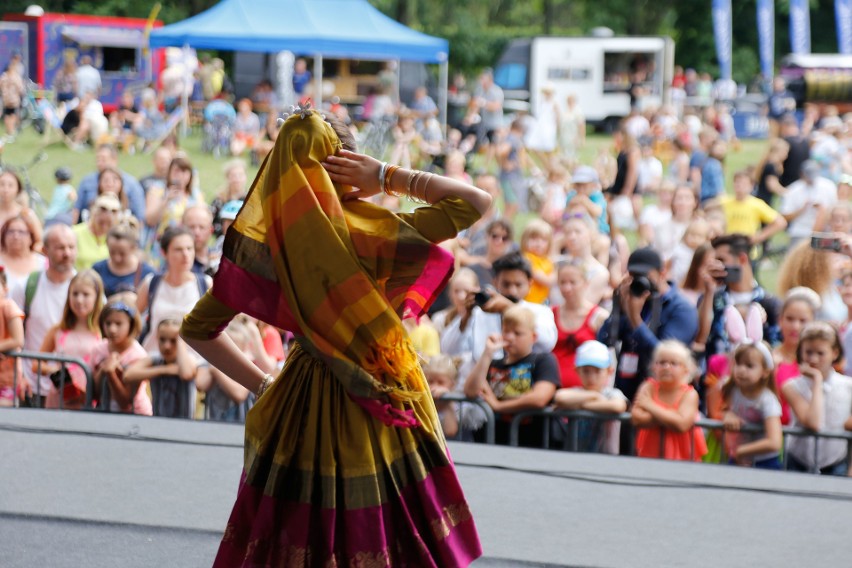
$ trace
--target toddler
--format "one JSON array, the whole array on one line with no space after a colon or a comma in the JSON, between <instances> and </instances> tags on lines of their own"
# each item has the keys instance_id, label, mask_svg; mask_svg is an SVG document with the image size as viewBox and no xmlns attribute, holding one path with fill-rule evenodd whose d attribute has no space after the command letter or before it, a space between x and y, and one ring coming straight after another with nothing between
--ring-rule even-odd
<instances>
[{"instance_id":1,"label":"toddler","mask_svg":"<svg viewBox=\"0 0 852 568\"><path fill-rule=\"evenodd\" d=\"M54 174L56 182L48 209L45 214L45 219L60 221L70 224L72 211L77 199L76 189L69 183L73 176L71 171L68 167L64 167L57 168Z\"/></svg>"},{"instance_id":2,"label":"toddler","mask_svg":"<svg viewBox=\"0 0 852 568\"><path fill-rule=\"evenodd\" d=\"M459 432L459 409L457 403L450 401L442 401L441 397L449 393L453 393L456 387L457 371L456 365L451 357L446 355L435 355L429 359L424 371L433 398L435 403L442 429L446 438L456 438Z\"/></svg>"},{"instance_id":3,"label":"toddler","mask_svg":"<svg viewBox=\"0 0 852 568\"><path fill-rule=\"evenodd\" d=\"M582 387L566 388L558 390L554 397L554 403L557 408L579 409L602 413L621 413L626 411L628 400L622 392L610 385L615 369L608 348L603 344L595 340L590 340L579 346L576 353L576 370L582 382ZM616 420L602 420L582 418L572 420L578 432L578 451L598 453L618 454L620 423Z\"/></svg>"},{"instance_id":4,"label":"toddler","mask_svg":"<svg viewBox=\"0 0 852 568\"><path fill-rule=\"evenodd\" d=\"M525 299L527 302L542 304L547 302L551 288L556 282L556 276L553 263L549 257L553 236L552 227L546 222L540 219L533 219L529 223L522 234L521 241L521 251L530 263L532 270L532 277L529 291Z\"/></svg>"},{"instance_id":5,"label":"toddler","mask_svg":"<svg viewBox=\"0 0 852 568\"><path fill-rule=\"evenodd\" d=\"M701 461L702 456L707 452L706 443L700 429L695 426L698 415L699 396L690 383L695 365L688 347L675 340L664 340L657 345L652 363L654 378L647 379L638 390L632 411L632 424L641 429L637 435L636 446L637 455L641 457L652 457L676 460Z\"/></svg>"}]
</instances>

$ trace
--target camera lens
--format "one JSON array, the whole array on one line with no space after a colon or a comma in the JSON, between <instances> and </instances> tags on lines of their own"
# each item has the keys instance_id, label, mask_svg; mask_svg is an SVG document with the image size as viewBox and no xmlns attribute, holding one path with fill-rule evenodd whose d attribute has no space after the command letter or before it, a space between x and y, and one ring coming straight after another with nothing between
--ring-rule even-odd
<instances>
[{"instance_id":1,"label":"camera lens","mask_svg":"<svg viewBox=\"0 0 852 568\"><path fill-rule=\"evenodd\" d=\"M641 275L634 275L629 288L631 294L635 297L639 297L648 292L652 291L653 286L647 276Z\"/></svg>"}]
</instances>

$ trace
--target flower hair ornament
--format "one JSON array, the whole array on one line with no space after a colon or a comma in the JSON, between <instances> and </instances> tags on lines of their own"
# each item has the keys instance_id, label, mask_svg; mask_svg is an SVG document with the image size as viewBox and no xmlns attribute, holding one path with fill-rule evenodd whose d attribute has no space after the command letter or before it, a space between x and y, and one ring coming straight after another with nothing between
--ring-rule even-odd
<instances>
[{"instance_id":1,"label":"flower hair ornament","mask_svg":"<svg viewBox=\"0 0 852 568\"><path fill-rule=\"evenodd\" d=\"M289 107L289 112L282 112L280 117L277 120L277 124L279 128L282 126L285 120L292 116L298 116L302 119L304 119L317 109L312 108L312 104L310 100L306 100L306 101L298 103ZM327 121L326 116L320 112L320 116Z\"/></svg>"},{"instance_id":2,"label":"flower hair ornament","mask_svg":"<svg viewBox=\"0 0 852 568\"><path fill-rule=\"evenodd\" d=\"M744 320L739 309L731 305L727 306L725 310L725 327L731 342L737 346L744 345L754 346L760 352L768 369L774 369L774 360L770 351L763 339L763 322L765 313L760 305L751 304Z\"/></svg>"}]
</instances>

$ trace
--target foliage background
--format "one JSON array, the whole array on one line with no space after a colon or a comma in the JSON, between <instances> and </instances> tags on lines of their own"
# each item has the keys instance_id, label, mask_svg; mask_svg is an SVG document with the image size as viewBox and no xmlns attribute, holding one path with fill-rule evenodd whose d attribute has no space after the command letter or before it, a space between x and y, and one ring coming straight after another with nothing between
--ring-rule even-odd
<instances>
[{"instance_id":1,"label":"foliage background","mask_svg":"<svg viewBox=\"0 0 852 568\"><path fill-rule=\"evenodd\" d=\"M369 0L372 4L389 16L415 29L450 40L450 61L452 70L470 73L493 64L507 42L512 38L536 35L582 35L597 26L609 26L616 34L669 35L676 40L676 63L716 75L717 69L710 14L712 0L474 0L467 2L452 0ZM758 71L756 13L756 0L732 0L734 79L747 83ZM38 4L49 12L141 17L147 17L156 0L39 0ZM837 49L833 0L810 0L811 11L812 49L813 53L834 53ZM166 23L176 22L198 13L216 4L218 0L163 0L159 18ZM789 51L788 19L789 15L789 0L776 0L776 62ZM4 0L2 11L21 14L35 0Z\"/></svg>"}]
</instances>

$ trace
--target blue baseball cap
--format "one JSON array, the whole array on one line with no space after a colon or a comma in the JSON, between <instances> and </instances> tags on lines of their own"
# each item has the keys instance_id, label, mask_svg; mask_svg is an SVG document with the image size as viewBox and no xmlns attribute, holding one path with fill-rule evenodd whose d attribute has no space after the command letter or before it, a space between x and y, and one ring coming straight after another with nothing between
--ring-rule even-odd
<instances>
[{"instance_id":1,"label":"blue baseball cap","mask_svg":"<svg viewBox=\"0 0 852 568\"><path fill-rule=\"evenodd\" d=\"M591 340L583 343L577 348L575 362L576 367L590 366L602 369L608 369L611 365L611 359L609 349L603 344L595 340Z\"/></svg>"}]
</instances>

